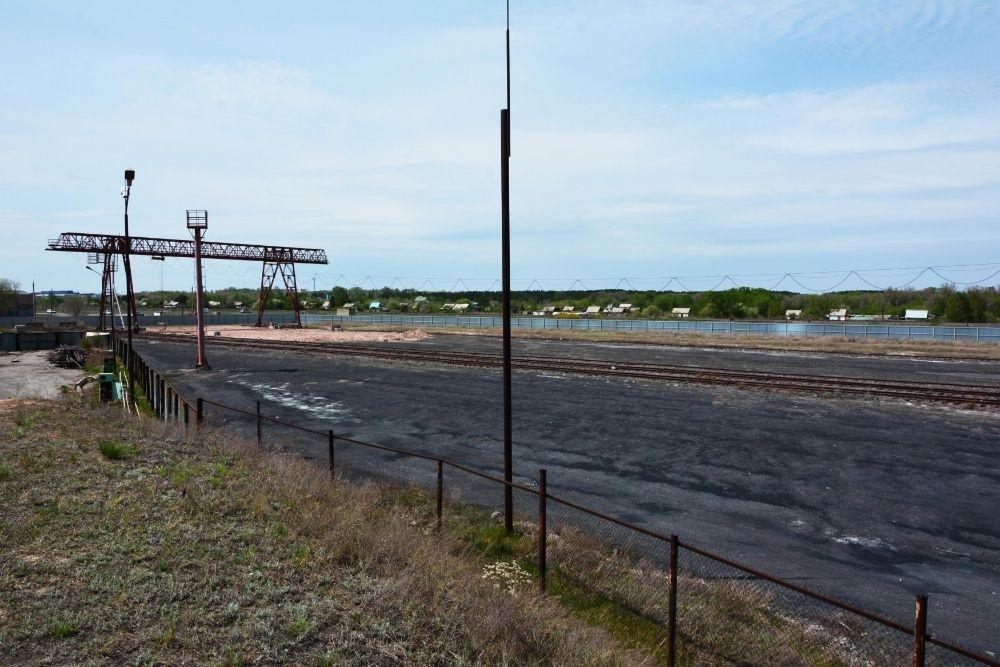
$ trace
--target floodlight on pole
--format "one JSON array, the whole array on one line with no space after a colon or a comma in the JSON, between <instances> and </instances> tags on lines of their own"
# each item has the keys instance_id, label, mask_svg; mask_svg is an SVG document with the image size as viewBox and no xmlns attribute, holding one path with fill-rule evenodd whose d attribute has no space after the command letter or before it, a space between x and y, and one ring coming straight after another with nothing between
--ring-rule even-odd
<instances>
[{"instance_id":1,"label":"floodlight on pole","mask_svg":"<svg viewBox=\"0 0 1000 667\"><path fill-rule=\"evenodd\" d=\"M125 233L121 249L126 278L127 304L128 313L127 330L127 341L128 347L125 360L126 366L126 373L128 380L129 397L133 408L136 404L135 399L133 367L133 331L135 324L133 317L135 310L134 294L132 286L132 278L130 262L130 248L128 207L131 187L135 177L135 170L126 168L124 175L126 186L123 193L124 201L124 227Z\"/></svg>"},{"instance_id":2,"label":"floodlight on pole","mask_svg":"<svg viewBox=\"0 0 1000 667\"><path fill-rule=\"evenodd\" d=\"M193 232L194 238L195 269L196 285L195 298L196 302L197 342L197 354L196 369L210 369L205 353L204 326L204 302L201 257L201 241L203 232L207 230L208 224L208 215L206 210L186 210L187 228Z\"/></svg>"}]
</instances>

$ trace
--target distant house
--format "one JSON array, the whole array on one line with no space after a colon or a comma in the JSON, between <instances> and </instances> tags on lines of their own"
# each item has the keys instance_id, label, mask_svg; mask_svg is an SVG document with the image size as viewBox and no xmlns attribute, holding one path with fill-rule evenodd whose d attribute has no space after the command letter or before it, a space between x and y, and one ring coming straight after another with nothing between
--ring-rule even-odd
<instances>
[{"instance_id":1,"label":"distant house","mask_svg":"<svg viewBox=\"0 0 1000 667\"><path fill-rule=\"evenodd\" d=\"M802 314L802 310L799 309L795 310L786 310L785 316L786 320L794 320L801 319Z\"/></svg>"},{"instance_id":2,"label":"distant house","mask_svg":"<svg viewBox=\"0 0 1000 667\"><path fill-rule=\"evenodd\" d=\"M355 303L351 302L344 305L336 309L336 314L339 316L350 316L355 315L357 311Z\"/></svg>"},{"instance_id":3,"label":"distant house","mask_svg":"<svg viewBox=\"0 0 1000 667\"><path fill-rule=\"evenodd\" d=\"M428 300L426 296L416 296L413 303L414 310L423 310L429 306Z\"/></svg>"},{"instance_id":4,"label":"distant house","mask_svg":"<svg viewBox=\"0 0 1000 667\"><path fill-rule=\"evenodd\" d=\"M349 309L356 310L356 303L352 302L347 302L349 303L346 303L341 307Z\"/></svg>"},{"instance_id":5,"label":"distant house","mask_svg":"<svg viewBox=\"0 0 1000 667\"><path fill-rule=\"evenodd\" d=\"M321 308L325 310L329 310L331 305L331 301L327 300L322 303Z\"/></svg>"},{"instance_id":6,"label":"distant house","mask_svg":"<svg viewBox=\"0 0 1000 667\"><path fill-rule=\"evenodd\" d=\"M457 303L459 304L454 304L453 309L454 311L459 313L464 312L469 309L470 305L469 303Z\"/></svg>"},{"instance_id":7,"label":"distant house","mask_svg":"<svg viewBox=\"0 0 1000 667\"><path fill-rule=\"evenodd\" d=\"M677 307L672 309L672 315L676 317L685 318L691 317L690 316L691 307Z\"/></svg>"},{"instance_id":8,"label":"distant house","mask_svg":"<svg viewBox=\"0 0 1000 667\"><path fill-rule=\"evenodd\" d=\"M215 308L220 306L222 302L216 301L211 300L207 302L209 306ZM142 305L145 305L144 301Z\"/></svg>"},{"instance_id":9,"label":"distant house","mask_svg":"<svg viewBox=\"0 0 1000 667\"><path fill-rule=\"evenodd\" d=\"M828 315L828 320L835 321L845 321L849 319L848 312L846 308L832 310Z\"/></svg>"},{"instance_id":10,"label":"distant house","mask_svg":"<svg viewBox=\"0 0 1000 667\"><path fill-rule=\"evenodd\" d=\"M904 319L909 320L927 320L929 317L929 310L923 310L907 309L905 312Z\"/></svg>"},{"instance_id":11,"label":"distant house","mask_svg":"<svg viewBox=\"0 0 1000 667\"><path fill-rule=\"evenodd\" d=\"M368 310L378 311L382 309L382 305L380 301L372 301L369 305Z\"/></svg>"},{"instance_id":12,"label":"distant house","mask_svg":"<svg viewBox=\"0 0 1000 667\"><path fill-rule=\"evenodd\" d=\"M600 306L592 305L593 306L588 306L583 314L584 317L589 317L600 314L601 309Z\"/></svg>"},{"instance_id":13,"label":"distant house","mask_svg":"<svg viewBox=\"0 0 1000 667\"><path fill-rule=\"evenodd\" d=\"M557 307L553 306L545 306L543 309L543 314L547 316L552 315L553 315Z\"/></svg>"},{"instance_id":14,"label":"distant house","mask_svg":"<svg viewBox=\"0 0 1000 667\"><path fill-rule=\"evenodd\" d=\"M561 312L567 313L571 313L575 311L575 307L570 305L571 306L564 306L561 310Z\"/></svg>"},{"instance_id":15,"label":"distant house","mask_svg":"<svg viewBox=\"0 0 1000 667\"><path fill-rule=\"evenodd\" d=\"M620 308L623 313L631 312L633 309L633 305L630 303L621 303L623 304L619 304L618 308Z\"/></svg>"},{"instance_id":16,"label":"distant house","mask_svg":"<svg viewBox=\"0 0 1000 667\"><path fill-rule=\"evenodd\" d=\"M242 308L244 306L244 302L240 301L234 301L234 307L238 308Z\"/></svg>"}]
</instances>

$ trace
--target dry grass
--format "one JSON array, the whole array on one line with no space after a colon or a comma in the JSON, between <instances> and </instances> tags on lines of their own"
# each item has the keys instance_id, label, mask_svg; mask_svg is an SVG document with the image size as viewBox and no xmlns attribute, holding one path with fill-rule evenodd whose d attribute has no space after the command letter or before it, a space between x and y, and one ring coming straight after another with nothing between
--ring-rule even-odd
<instances>
[{"instance_id":1,"label":"dry grass","mask_svg":"<svg viewBox=\"0 0 1000 667\"><path fill-rule=\"evenodd\" d=\"M459 536L434 534L423 510L413 513L375 486L331 482L326 472L296 458L264 454L211 431L194 440L158 422L123 420L117 408L93 408L68 399L59 403L6 405L0 415L0 551L0 663L7 665L121 663L158 664L353 664L376 665L557 664L562 665L639 664L651 658L623 648L604 633L571 616L527 585L514 595L482 578L483 561L471 556ZM102 449L128 452L120 458L107 458Z\"/></svg>"}]
</instances>

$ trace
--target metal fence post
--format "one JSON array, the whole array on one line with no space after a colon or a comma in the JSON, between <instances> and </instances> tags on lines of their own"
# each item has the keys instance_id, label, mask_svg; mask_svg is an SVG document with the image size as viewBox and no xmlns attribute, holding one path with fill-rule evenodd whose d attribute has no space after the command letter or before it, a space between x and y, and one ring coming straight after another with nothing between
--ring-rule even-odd
<instances>
[{"instance_id":1,"label":"metal fence post","mask_svg":"<svg viewBox=\"0 0 1000 667\"><path fill-rule=\"evenodd\" d=\"M200 427L204 419L203 399L199 396L196 400L196 425Z\"/></svg>"},{"instance_id":2,"label":"metal fence post","mask_svg":"<svg viewBox=\"0 0 1000 667\"><path fill-rule=\"evenodd\" d=\"M678 583L677 579L678 569L678 549L679 541L676 534L671 534L670 541L669 576L668 605L668 646L667 661L668 667L674 667L676 658L676 623L677 593Z\"/></svg>"},{"instance_id":3,"label":"metal fence post","mask_svg":"<svg viewBox=\"0 0 1000 667\"><path fill-rule=\"evenodd\" d=\"M261 446L262 440L262 427L261 408L261 404L260 400L256 400L256 436L257 444Z\"/></svg>"},{"instance_id":4,"label":"metal fence post","mask_svg":"<svg viewBox=\"0 0 1000 667\"><path fill-rule=\"evenodd\" d=\"M173 401L173 417L176 422L178 418L179 396L177 392L174 390Z\"/></svg>"},{"instance_id":5,"label":"metal fence post","mask_svg":"<svg viewBox=\"0 0 1000 667\"><path fill-rule=\"evenodd\" d=\"M335 451L334 434L331 428L328 432L328 459L331 476L334 475L335 467Z\"/></svg>"},{"instance_id":6,"label":"metal fence post","mask_svg":"<svg viewBox=\"0 0 1000 667\"><path fill-rule=\"evenodd\" d=\"M912 663L913 667L925 667L926 651L927 605L927 595L917 595L915 599L915 618L913 659Z\"/></svg>"},{"instance_id":7,"label":"metal fence post","mask_svg":"<svg viewBox=\"0 0 1000 667\"><path fill-rule=\"evenodd\" d=\"M183 406L183 422L186 429L189 424L189 405L186 401Z\"/></svg>"},{"instance_id":8,"label":"metal fence post","mask_svg":"<svg viewBox=\"0 0 1000 667\"><path fill-rule=\"evenodd\" d=\"M442 522L443 494L443 461L439 459L437 462L437 483L436 506L437 529L440 530Z\"/></svg>"},{"instance_id":9,"label":"metal fence post","mask_svg":"<svg viewBox=\"0 0 1000 667\"><path fill-rule=\"evenodd\" d=\"M547 570L546 566L547 534L546 516L547 504L547 473L546 469L539 469L539 497L538 520L538 552L539 586L541 591L545 592L547 585Z\"/></svg>"}]
</instances>

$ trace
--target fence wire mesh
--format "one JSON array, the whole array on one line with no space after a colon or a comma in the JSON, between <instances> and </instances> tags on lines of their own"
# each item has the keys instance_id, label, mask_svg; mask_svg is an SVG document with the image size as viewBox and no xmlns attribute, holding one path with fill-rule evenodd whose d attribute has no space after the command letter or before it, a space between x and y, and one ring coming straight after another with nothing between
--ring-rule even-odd
<instances>
[{"instance_id":1,"label":"fence wire mesh","mask_svg":"<svg viewBox=\"0 0 1000 667\"><path fill-rule=\"evenodd\" d=\"M631 637L664 661L669 642L667 630L669 618L669 543L579 510L550 497L548 501L547 533L548 592L570 599L581 608L598 610L603 620L610 624L629 628Z\"/></svg>"},{"instance_id":2,"label":"fence wire mesh","mask_svg":"<svg viewBox=\"0 0 1000 667\"><path fill-rule=\"evenodd\" d=\"M682 663L720 665L743 661L763 665L843 665L847 667L868 667L874 665L905 665L911 660L913 640L911 635L865 618L715 560L682 548L678 558L678 645Z\"/></svg>"}]
</instances>

